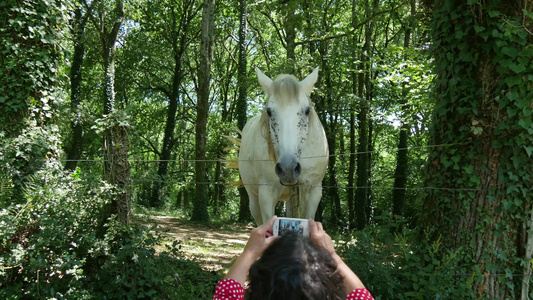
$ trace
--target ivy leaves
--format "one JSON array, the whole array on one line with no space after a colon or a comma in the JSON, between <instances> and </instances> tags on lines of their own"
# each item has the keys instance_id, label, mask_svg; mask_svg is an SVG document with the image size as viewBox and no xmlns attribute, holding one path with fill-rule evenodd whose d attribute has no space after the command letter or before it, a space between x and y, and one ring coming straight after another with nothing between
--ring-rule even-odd
<instances>
[{"instance_id":1,"label":"ivy leaves","mask_svg":"<svg viewBox=\"0 0 533 300\"><path fill-rule=\"evenodd\" d=\"M53 102L45 94L49 95L56 82L57 63L61 55L61 49L60 45L63 34L64 27L67 23L67 1L50 2L46 1L23 2L11 1L1 1L0 6L0 19L7 20L0 29L0 75L0 107L4 112L0 118L0 130L4 130L14 137L22 127L21 122L32 105L38 108L48 107L47 102Z\"/></svg>"},{"instance_id":2,"label":"ivy leaves","mask_svg":"<svg viewBox=\"0 0 533 300\"><path fill-rule=\"evenodd\" d=\"M464 264L474 270L510 273L521 273L522 269L513 269L522 262L517 255L524 245L516 245L515 237L527 221L530 208L528 200L533 198L533 181L530 174L533 167L533 88L533 48L530 34L533 23L523 16L526 12L509 7L505 1L494 1L489 5L482 1L470 0L456 7L455 1L440 1L435 10L433 24L434 50L436 61L436 95L439 101L434 113L433 138L443 144L449 144L453 146L436 150L431 160L436 167L429 180L437 186L455 188L471 188L476 192L456 193L445 190L434 191L429 198L437 208L435 214L442 217L435 223L444 232L451 231L452 244L472 244L464 249L475 258L476 264L465 260ZM514 296L507 288L518 291L511 278L487 287L496 294L486 294L482 296L499 298L503 295ZM487 289L486 282L481 279L472 286ZM487 250L477 251L475 244L481 245ZM467 225L477 223L477 228ZM454 214L447 213L453 207Z\"/></svg>"}]
</instances>

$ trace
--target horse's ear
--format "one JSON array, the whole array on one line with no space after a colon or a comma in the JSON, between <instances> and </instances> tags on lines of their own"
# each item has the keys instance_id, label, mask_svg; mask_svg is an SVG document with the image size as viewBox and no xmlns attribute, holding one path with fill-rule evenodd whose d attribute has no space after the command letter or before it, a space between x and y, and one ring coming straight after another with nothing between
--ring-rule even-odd
<instances>
[{"instance_id":1,"label":"horse's ear","mask_svg":"<svg viewBox=\"0 0 533 300\"><path fill-rule=\"evenodd\" d=\"M266 92L264 93L270 94L270 88L271 86L273 81L260 70L260 69L256 67L256 71L259 83L264 91Z\"/></svg>"},{"instance_id":2,"label":"horse's ear","mask_svg":"<svg viewBox=\"0 0 533 300\"><path fill-rule=\"evenodd\" d=\"M315 83L316 83L318 78L318 73L319 69L320 68L316 67L311 74L306 77L305 79L300 82L300 86L301 86L303 92L307 95L309 95L313 88Z\"/></svg>"}]
</instances>

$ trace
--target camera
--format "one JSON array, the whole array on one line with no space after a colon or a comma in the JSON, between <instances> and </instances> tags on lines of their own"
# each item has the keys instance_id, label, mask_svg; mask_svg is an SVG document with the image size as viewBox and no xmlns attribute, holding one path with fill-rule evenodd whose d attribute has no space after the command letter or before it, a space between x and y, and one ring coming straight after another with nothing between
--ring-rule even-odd
<instances>
[{"instance_id":1,"label":"camera","mask_svg":"<svg viewBox=\"0 0 533 300\"><path fill-rule=\"evenodd\" d=\"M278 217L275 221L273 225L273 232L274 236L283 236L289 234L295 234L308 237L309 235L309 225L307 219L287 218L282 217Z\"/></svg>"}]
</instances>

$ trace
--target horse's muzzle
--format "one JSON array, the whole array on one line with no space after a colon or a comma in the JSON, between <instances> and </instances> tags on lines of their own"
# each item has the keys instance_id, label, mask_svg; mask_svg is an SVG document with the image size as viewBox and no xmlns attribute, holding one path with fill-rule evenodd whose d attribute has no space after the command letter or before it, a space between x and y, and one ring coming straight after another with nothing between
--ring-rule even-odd
<instances>
[{"instance_id":1,"label":"horse's muzzle","mask_svg":"<svg viewBox=\"0 0 533 300\"><path fill-rule=\"evenodd\" d=\"M293 158L294 159L280 159L275 167L275 173L279 178L281 184L287 186L296 185L298 182L298 178L301 173L301 164L297 160Z\"/></svg>"}]
</instances>

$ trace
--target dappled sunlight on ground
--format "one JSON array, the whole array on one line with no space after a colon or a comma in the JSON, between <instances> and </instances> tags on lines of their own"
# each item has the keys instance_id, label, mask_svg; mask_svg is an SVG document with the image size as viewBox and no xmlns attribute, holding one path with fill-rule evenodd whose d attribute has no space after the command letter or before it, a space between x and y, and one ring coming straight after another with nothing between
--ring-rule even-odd
<instances>
[{"instance_id":1,"label":"dappled sunlight on ground","mask_svg":"<svg viewBox=\"0 0 533 300\"><path fill-rule=\"evenodd\" d=\"M216 226L208 224L197 224L173 217L159 216L149 216L136 222L148 226L157 225L167 238L165 239L168 244L172 244L175 241L181 241L181 249L184 253L186 258L197 261L206 270L226 273L243 249L253 227L249 225L235 224Z\"/></svg>"}]
</instances>

